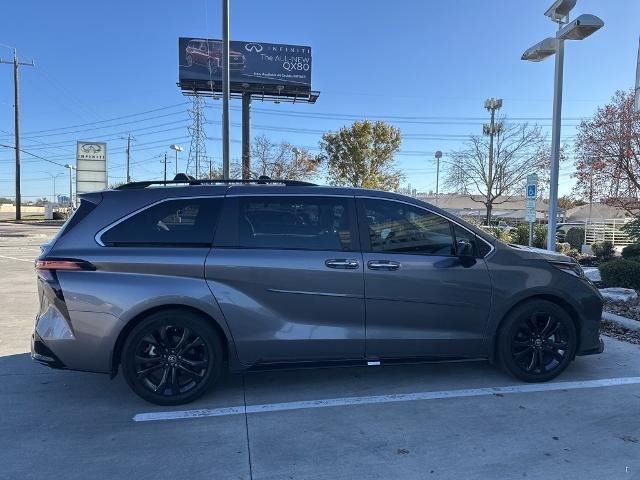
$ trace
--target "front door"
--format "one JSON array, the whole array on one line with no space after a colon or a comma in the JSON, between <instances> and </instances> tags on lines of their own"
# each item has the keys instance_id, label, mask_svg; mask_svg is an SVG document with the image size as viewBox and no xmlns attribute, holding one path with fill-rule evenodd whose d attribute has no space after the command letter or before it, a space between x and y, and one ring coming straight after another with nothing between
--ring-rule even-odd
<instances>
[{"instance_id":1,"label":"front door","mask_svg":"<svg viewBox=\"0 0 640 480\"><path fill-rule=\"evenodd\" d=\"M369 358L400 357L471 357L483 355L484 334L490 308L491 286L487 268L481 257L465 261L455 255L456 238L470 242L477 253L480 241L474 234L443 217L423 208L403 202L384 199L358 198L358 208L363 250L366 308L366 351Z\"/></svg>"},{"instance_id":2,"label":"front door","mask_svg":"<svg viewBox=\"0 0 640 480\"><path fill-rule=\"evenodd\" d=\"M353 197L317 196L247 196L227 197L212 251L207 258L205 273L207 280L225 316L242 363L362 359L364 355L364 297L362 256L359 248Z\"/></svg>"}]
</instances>

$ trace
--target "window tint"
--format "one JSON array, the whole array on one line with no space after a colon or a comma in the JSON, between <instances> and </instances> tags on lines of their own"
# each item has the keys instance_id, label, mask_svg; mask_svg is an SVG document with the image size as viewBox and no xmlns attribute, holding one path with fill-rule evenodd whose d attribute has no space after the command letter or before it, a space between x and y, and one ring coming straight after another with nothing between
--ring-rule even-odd
<instances>
[{"instance_id":1,"label":"window tint","mask_svg":"<svg viewBox=\"0 0 640 480\"><path fill-rule=\"evenodd\" d=\"M239 238L240 246L254 248L301 249L316 250L350 250L352 243L350 221L348 211L348 199L327 197L253 197L240 199Z\"/></svg>"},{"instance_id":2,"label":"window tint","mask_svg":"<svg viewBox=\"0 0 640 480\"><path fill-rule=\"evenodd\" d=\"M101 236L104 245L121 246L149 245L166 246L207 246L211 244L213 239L213 234L223 199L209 198L197 198L165 201L146 209L116 225Z\"/></svg>"},{"instance_id":3,"label":"window tint","mask_svg":"<svg viewBox=\"0 0 640 480\"><path fill-rule=\"evenodd\" d=\"M450 222L439 216L420 208L397 202L381 200L364 199L365 212L371 246L371 250L375 252L391 252L417 254L442 255L453 255L453 240L451 232Z\"/></svg>"}]
</instances>

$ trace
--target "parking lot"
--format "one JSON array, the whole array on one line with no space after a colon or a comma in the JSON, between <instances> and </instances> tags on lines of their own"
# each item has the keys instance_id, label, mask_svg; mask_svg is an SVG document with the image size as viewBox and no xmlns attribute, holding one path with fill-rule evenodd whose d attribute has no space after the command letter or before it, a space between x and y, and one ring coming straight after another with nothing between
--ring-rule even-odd
<instances>
[{"instance_id":1,"label":"parking lot","mask_svg":"<svg viewBox=\"0 0 640 480\"><path fill-rule=\"evenodd\" d=\"M0 416L0 478L80 478L341 479L420 479L555 478L572 479L605 478L640 479L640 347L608 338L604 354L580 358L558 380L547 384L522 384L485 362L477 362L285 371L227 375L218 387L193 404L163 408L146 403L131 392L120 376L113 380L104 375L50 370L31 361L27 351L37 305L33 260L42 244L55 233L56 227L0 223Z\"/></svg>"}]
</instances>

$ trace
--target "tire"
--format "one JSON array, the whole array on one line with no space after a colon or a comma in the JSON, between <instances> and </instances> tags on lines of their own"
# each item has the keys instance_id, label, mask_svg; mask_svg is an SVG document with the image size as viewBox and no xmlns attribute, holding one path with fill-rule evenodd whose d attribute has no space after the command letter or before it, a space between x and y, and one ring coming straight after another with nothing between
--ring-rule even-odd
<instances>
[{"instance_id":1,"label":"tire","mask_svg":"<svg viewBox=\"0 0 640 480\"><path fill-rule=\"evenodd\" d=\"M207 392L220 376L223 368L223 346L219 336L207 320L192 312L178 309L171 309L153 313L140 322L127 336L122 351L122 369L126 380L131 389L142 398L152 403L160 405L177 405L190 402Z\"/></svg>"},{"instance_id":2,"label":"tire","mask_svg":"<svg viewBox=\"0 0 640 480\"><path fill-rule=\"evenodd\" d=\"M503 368L509 373L519 379L528 382L542 382L550 380L556 377L565 370L574 358L577 346L577 336L575 326L571 318L563 308L554 303L543 300L531 300L517 307L505 318L498 332L497 347L498 357Z\"/></svg>"},{"instance_id":3,"label":"tire","mask_svg":"<svg viewBox=\"0 0 640 480\"><path fill-rule=\"evenodd\" d=\"M189 54L187 54L186 57L186 61L187 67L191 67L193 64L193 60L191 55Z\"/></svg>"},{"instance_id":4,"label":"tire","mask_svg":"<svg viewBox=\"0 0 640 480\"><path fill-rule=\"evenodd\" d=\"M218 70L218 65L215 63L210 59L207 62L207 66L209 74L212 75L216 74Z\"/></svg>"}]
</instances>

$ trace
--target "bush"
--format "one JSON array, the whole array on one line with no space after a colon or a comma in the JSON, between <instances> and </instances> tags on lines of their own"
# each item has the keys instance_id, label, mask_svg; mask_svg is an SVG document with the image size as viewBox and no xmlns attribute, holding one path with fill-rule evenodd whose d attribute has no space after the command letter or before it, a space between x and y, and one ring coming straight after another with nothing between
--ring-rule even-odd
<instances>
[{"instance_id":1,"label":"bush","mask_svg":"<svg viewBox=\"0 0 640 480\"><path fill-rule=\"evenodd\" d=\"M623 258L628 259L630 259L636 257L640 257L640 244L633 244L627 246L623 248L621 253Z\"/></svg>"},{"instance_id":2,"label":"bush","mask_svg":"<svg viewBox=\"0 0 640 480\"><path fill-rule=\"evenodd\" d=\"M529 239L529 224L519 224L515 229L511 231L511 243L521 245L527 246Z\"/></svg>"},{"instance_id":3,"label":"bush","mask_svg":"<svg viewBox=\"0 0 640 480\"><path fill-rule=\"evenodd\" d=\"M542 249L546 248L547 242L547 225L535 224L534 227L534 239L533 246L537 248L542 248Z\"/></svg>"},{"instance_id":4,"label":"bush","mask_svg":"<svg viewBox=\"0 0 640 480\"><path fill-rule=\"evenodd\" d=\"M567 255L569 254L571 249L571 245L567 242L556 242L556 252L563 253L561 254Z\"/></svg>"},{"instance_id":5,"label":"bush","mask_svg":"<svg viewBox=\"0 0 640 480\"><path fill-rule=\"evenodd\" d=\"M607 240L602 242L597 242L592 245L592 250L595 256L602 262L606 262L614 258L614 251L613 244Z\"/></svg>"},{"instance_id":6,"label":"bush","mask_svg":"<svg viewBox=\"0 0 640 480\"><path fill-rule=\"evenodd\" d=\"M569 243L572 249L580 250L583 243L585 239L585 229L578 227L574 227L569 229L565 237L565 241Z\"/></svg>"},{"instance_id":7,"label":"bush","mask_svg":"<svg viewBox=\"0 0 640 480\"><path fill-rule=\"evenodd\" d=\"M636 289L640 289L640 263L626 259L616 259L603 263L599 267L602 283L608 287L618 287Z\"/></svg>"},{"instance_id":8,"label":"bush","mask_svg":"<svg viewBox=\"0 0 640 480\"><path fill-rule=\"evenodd\" d=\"M636 243L640 243L640 218L637 218L622 226L620 230L625 233Z\"/></svg>"},{"instance_id":9,"label":"bush","mask_svg":"<svg viewBox=\"0 0 640 480\"><path fill-rule=\"evenodd\" d=\"M489 227L485 227L486 232L487 231L497 239L504 242L509 242L511 239L511 237L508 230L498 227L491 226Z\"/></svg>"}]
</instances>

